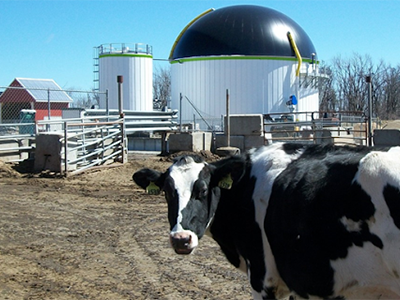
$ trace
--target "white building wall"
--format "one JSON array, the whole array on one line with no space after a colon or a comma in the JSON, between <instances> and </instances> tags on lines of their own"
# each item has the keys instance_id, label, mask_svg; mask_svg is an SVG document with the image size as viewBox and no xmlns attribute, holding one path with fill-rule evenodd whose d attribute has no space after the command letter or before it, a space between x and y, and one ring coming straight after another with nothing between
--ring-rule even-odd
<instances>
[{"instance_id":1,"label":"white building wall","mask_svg":"<svg viewBox=\"0 0 400 300\"><path fill-rule=\"evenodd\" d=\"M118 89L117 76L122 75L123 77L123 110L146 111L153 111L153 61L151 57L145 57L128 54L124 55L118 54L120 55L112 55L101 57L99 59L99 90L104 91L108 89L109 93L109 109L118 109ZM100 108L104 109L106 108L105 97L101 97L100 102Z\"/></svg>"},{"instance_id":2,"label":"white building wall","mask_svg":"<svg viewBox=\"0 0 400 300\"><path fill-rule=\"evenodd\" d=\"M194 114L197 121L200 117L185 98L186 96L193 103L205 119L213 125L220 124L221 116L226 114L226 88L230 93L230 114L261 114L290 112L286 104L292 94L295 94L300 103L295 107L295 111L318 110L318 92L314 89L310 91L299 91L298 79L295 75L297 62L289 60L255 59L225 59L217 58L202 60L193 60L180 63L173 63L171 67L172 77L172 97L171 108L181 110L183 123L192 122ZM183 94L182 109L179 102L180 93Z\"/></svg>"}]
</instances>

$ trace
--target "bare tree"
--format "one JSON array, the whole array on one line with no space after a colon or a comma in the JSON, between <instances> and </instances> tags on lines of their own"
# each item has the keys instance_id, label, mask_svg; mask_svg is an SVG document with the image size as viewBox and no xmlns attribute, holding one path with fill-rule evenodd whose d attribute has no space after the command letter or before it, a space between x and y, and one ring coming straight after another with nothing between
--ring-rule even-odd
<instances>
[{"instance_id":1,"label":"bare tree","mask_svg":"<svg viewBox=\"0 0 400 300\"><path fill-rule=\"evenodd\" d=\"M338 107L336 92L334 86L334 75L331 67L322 62L320 68L319 67L320 73L325 76L321 76L319 82L318 86L319 94L320 110L326 112L333 111L337 111Z\"/></svg>"},{"instance_id":2,"label":"bare tree","mask_svg":"<svg viewBox=\"0 0 400 300\"><path fill-rule=\"evenodd\" d=\"M386 64L382 61L375 65L374 65L370 56L368 55L362 56L358 54L354 54L350 59L343 59L340 57L333 58L333 65L331 66L334 77L334 81L333 85L335 89L340 110L355 111L359 111L366 112L368 108L368 89L366 81L366 76L372 76L372 89L373 111L374 115L379 116L382 110L382 99L385 89L385 75L387 68Z\"/></svg>"},{"instance_id":3,"label":"bare tree","mask_svg":"<svg viewBox=\"0 0 400 300\"><path fill-rule=\"evenodd\" d=\"M71 107L76 108L93 108L99 105L99 94L94 92L82 92L72 87L65 90L68 95L73 99L73 102L71 103Z\"/></svg>"},{"instance_id":4,"label":"bare tree","mask_svg":"<svg viewBox=\"0 0 400 300\"><path fill-rule=\"evenodd\" d=\"M153 75L153 86L154 108L159 109L163 109L168 106L168 102L171 96L171 73L169 66L165 68L159 67Z\"/></svg>"},{"instance_id":5,"label":"bare tree","mask_svg":"<svg viewBox=\"0 0 400 300\"><path fill-rule=\"evenodd\" d=\"M351 58L347 60L337 57L333 59L333 66L335 77L335 83L339 101L339 110L360 111L365 110L367 102L367 86L365 82L365 76L372 73L372 64L371 59L368 55L364 58L357 54L356 54Z\"/></svg>"},{"instance_id":6,"label":"bare tree","mask_svg":"<svg viewBox=\"0 0 400 300\"><path fill-rule=\"evenodd\" d=\"M384 85L382 89L382 94L380 100L379 111L379 115L384 119L394 119L400 117L400 65L396 67L398 68L388 67L383 75L382 81Z\"/></svg>"}]
</instances>

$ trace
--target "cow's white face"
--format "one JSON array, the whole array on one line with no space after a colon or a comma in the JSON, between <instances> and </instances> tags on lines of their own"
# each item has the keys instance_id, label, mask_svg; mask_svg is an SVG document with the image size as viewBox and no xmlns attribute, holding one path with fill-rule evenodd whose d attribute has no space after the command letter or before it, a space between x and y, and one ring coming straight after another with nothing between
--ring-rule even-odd
<instances>
[{"instance_id":1,"label":"cow's white face","mask_svg":"<svg viewBox=\"0 0 400 300\"><path fill-rule=\"evenodd\" d=\"M201 230L196 230L192 227L197 227L207 225L202 222L208 215L203 213L205 212L202 203L207 201L208 187L204 179L200 179L200 172L205 168L205 163L197 163L189 157L179 161L170 167L169 174L170 180L167 180L164 186L165 196L168 202L169 220L171 228L170 237L171 245L178 254L189 254L198 244L198 235L202 234ZM198 202L198 207L195 211L187 210L188 206L195 206L194 202ZM203 224L194 224L200 222Z\"/></svg>"},{"instance_id":2,"label":"cow's white face","mask_svg":"<svg viewBox=\"0 0 400 300\"><path fill-rule=\"evenodd\" d=\"M170 236L171 244L177 254L189 254L198 245L198 241L204 234L215 212L217 199L220 191L210 190L211 170L211 166L204 162L196 162L191 156L186 156L174 163L167 172L163 187L168 205L168 217L171 231Z\"/></svg>"}]
</instances>

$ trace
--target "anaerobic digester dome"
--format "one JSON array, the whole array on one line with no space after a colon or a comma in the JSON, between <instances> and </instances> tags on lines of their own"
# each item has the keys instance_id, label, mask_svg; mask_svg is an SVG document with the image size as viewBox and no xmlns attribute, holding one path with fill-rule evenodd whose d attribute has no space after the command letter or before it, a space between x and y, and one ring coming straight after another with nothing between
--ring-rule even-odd
<instances>
[{"instance_id":1,"label":"anaerobic digester dome","mask_svg":"<svg viewBox=\"0 0 400 300\"><path fill-rule=\"evenodd\" d=\"M219 120L221 115L225 114L225 97L226 89L230 90L231 105L230 110L232 114L288 112L287 102L293 94L298 100L295 111L313 111L318 110L318 92L314 86L300 88L296 72L298 67L301 74L316 72L316 51L309 37L299 25L287 16L279 12L265 7L249 5L238 5L205 12L190 23L179 35L171 51L170 58L172 77L172 108L179 109L179 93L187 97L202 114L204 118ZM182 100L182 120L191 121L196 112L188 102ZM292 44L287 32L294 39ZM298 49L297 56L294 48ZM300 56L302 61L300 66Z\"/></svg>"}]
</instances>

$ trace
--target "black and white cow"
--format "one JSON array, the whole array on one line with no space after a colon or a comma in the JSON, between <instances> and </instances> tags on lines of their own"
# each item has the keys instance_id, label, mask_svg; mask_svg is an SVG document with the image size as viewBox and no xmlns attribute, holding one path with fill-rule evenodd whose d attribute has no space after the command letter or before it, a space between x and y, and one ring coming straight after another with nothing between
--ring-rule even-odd
<instances>
[{"instance_id":1,"label":"black and white cow","mask_svg":"<svg viewBox=\"0 0 400 300\"><path fill-rule=\"evenodd\" d=\"M189 254L198 244L199 240L206 232L216 241L230 262L247 273L252 289L254 299L271 299L288 297L299 298L372 299L395 298L400 299L400 146L380 151L370 148L288 144L274 144L251 152L243 156L232 157L211 163L202 162L198 157L186 156L177 159L165 173L144 168L133 175L133 181L153 194L163 190L167 201L171 243L177 254Z\"/></svg>"}]
</instances>

